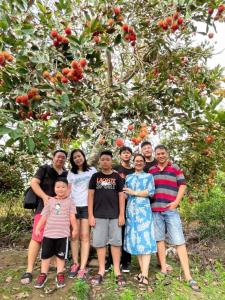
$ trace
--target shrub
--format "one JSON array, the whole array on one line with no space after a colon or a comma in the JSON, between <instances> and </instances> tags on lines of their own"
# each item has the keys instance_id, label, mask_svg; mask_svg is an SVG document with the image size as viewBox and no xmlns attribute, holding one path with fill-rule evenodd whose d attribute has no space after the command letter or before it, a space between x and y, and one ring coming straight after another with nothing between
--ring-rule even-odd
<instances>
[{"instance_id":1,"label":"shrub","mask_svg":"<svg viewBox=\"0 0 225 300\"><path fill-rule=\"evenodd\" d=\"M9 191L15 191L16 194L24 188L24 183L20 173L16 165L10 165L9 163L1 161L0 164L0 193L6 192Z\"/></svg>"},{"instance_id":2,"label":"shrub","mask_svg":"<svg viewBox=\"0 0 225 300\"><path fill-rule=\"evenodd\" d=\"M211 236L224 238L225 224L225 175L222 171L216 175L214 186L208 186L207 192L206 190L204 194L200 193L193 194L193 199L189 197L185 197L184 201L182 201L180 209L183 217L187 222L198 220L200 224L199 230L203 238L204 237L209 237Z\"/></svg>"}]
</instances>

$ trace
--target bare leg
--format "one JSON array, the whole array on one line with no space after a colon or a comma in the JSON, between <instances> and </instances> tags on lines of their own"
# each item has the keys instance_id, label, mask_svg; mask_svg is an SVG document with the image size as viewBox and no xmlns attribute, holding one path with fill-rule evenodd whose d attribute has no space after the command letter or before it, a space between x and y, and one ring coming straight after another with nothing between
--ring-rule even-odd
<instances>
[{"instance_id":1,"label":"bare leg","mask_svg":"<svg viewBox=\"0 0 225 300\"><path fill-rule=\"evenodd\" d=\"M150 263L151 255L149 254L145 254L141 255L142 257L142 268L141 266L142 275L148 278L149 265Z\"/></svg>"},{"instance_id":2,"label":"bare leg","mask_svg":"<svg viewBox=\"0 0 225 300\"><path fill-rule=\"evenodd\" d=\"M97 252L99 267L99 271L97 272L103 276L105 272L105 263L106 251L106 247L102 247L100 248L96 248Z\"/></svg>"},{"instance_id":3,"label":"bare leg","mask_svg":"<svg viewBox=\"0 0 225 300\"><path fill-rule=\"evenodd\" d=\"M81 260L80 269L85 269L87 264L89 254L90 246L90 231L89 226L88 219L82 219L80 223L80 232L81 250L81 254L80 252Z\"/></svg>"},{"instance_id":4,"label":"bare leg","mask_svg":"<svg viewBox=\"0 0 225 300\"><path fill-rule=\"evenodd\" d=\"M78 235L75 239L71 239L71 250L73 262L74 264L78 264L78 260L79 248L79 235L78 233ZM78 232L79 234L80 233L80 220L77 219Z\"/></svg>"},{"instance_id":5,"label":"bare leg","mask_svg":"<svg viewBox=\"0 0 225 300\"><path fill-rule=\"evenodd\" d=\"M141 272L142 274L142 255L137 255L138 260Z\"/></svg>"},{"instance_id":6,"label":"bare leg","mask_svg":"<svg viewBox=\"0 0 225 300\"><path fill-rule=\"evenodd\" d=\"M161 266L161 272L165 273L167 272L166 263L166 256L165 241L160 241L158 242L157 243L158 255L160 264Z\"/></svg>"},{"instance_id":7,"label":"bare leg","mask_svg":"<svg viewBox=\"0 0 225 300\"><path fill-rule=\"evenodd\" d=\"M192 279L190 272L188 256L186 246L185 244L181 245L180 245L176 247L178 255L180 260L181 266L183 270L184 274L186 280L188 280Z\"/></svg>"},{"instance_id":8,"label":"bare leg","mask_svg":"<svg viewBox=\"0 0 225 300\"><path fill-rule=\"evenodd\" d=\"M111 250L113 262L114 272L116 276L121 274L120 269L120 263L121 251L121 247L119 246L112 246L111 244Z\"/></svg>"},{"instance_id":9,"label":"bare leg","mask_svg":"<svg viewBox=\"0 0 225 300\"><path fill-rule=\"evenodd\" d=\"M65 264L65 260L63 259L59 259L61 258L56 257L57 265L57 274L60 273L62 273L64 270Z\"/></svg>"},{"instance_id":10,"label":"bare leg","mask_svg":"<svg viewBox=\"0 0 225 300\"><path fill-rule=\"evenodd\" d=\"M38 255L41 247L41 243L38 242L34 240L31 240L28 248L28 259L27 272L32 273L33 271L34 266Z\"/></svg>"},{"instance_id":11,"label":"bare leg","mask_svg":"<svg viewBox=\"0 0 225 300\"><path fill-rule=\"evenodd\" d=\"M43 273L47 274L48 272L51 259L52 258L47 258L49 259L42 259L41 262L41 273Z\"/></svg>"}]
</instances>

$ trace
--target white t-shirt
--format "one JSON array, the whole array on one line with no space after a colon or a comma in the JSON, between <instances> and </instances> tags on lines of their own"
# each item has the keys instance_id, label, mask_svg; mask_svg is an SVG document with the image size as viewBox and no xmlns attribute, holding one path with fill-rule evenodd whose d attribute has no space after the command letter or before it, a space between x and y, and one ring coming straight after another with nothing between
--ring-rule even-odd
<instances>
[{"instance_id":1,"label":"white t-shirt","mask_svg":"<svg viewBox=\"0 0 225 300\"><path fill-rule=\"evenodd\" d=\"M97 170L93 167L89 167L91 168L87 171L83 172L78 172L78 174L75 174L70 171L68 173L68 177L67 175L68 182L72 185L71 190L71 197L74 202L76 206L81 207L87 206L88 204L88 190L89 182L93 174L97 172Z\"/></svg>"}]
</instances>

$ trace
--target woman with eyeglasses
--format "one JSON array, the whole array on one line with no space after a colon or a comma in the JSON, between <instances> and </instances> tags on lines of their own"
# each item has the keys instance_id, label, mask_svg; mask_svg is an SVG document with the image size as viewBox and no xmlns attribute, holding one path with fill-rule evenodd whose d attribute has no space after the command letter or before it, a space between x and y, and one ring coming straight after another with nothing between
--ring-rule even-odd
<instances>
[{"instance_id":1,"label":"woman with eyeglasses","mask_svg":"<svg viewBox=\"0 0 225 300\"><path fill-rule=\"evenodd\" d=\"M128 196L126 215L124 250L127 252L137 256L141 272L134 277L139 283L140 286L147 287L150 292L152 291L148 284L148 272L150 263L151 253L156 253L157 249L154 237L154 230L153 226L152 213L150 205L149 196L153 196L155 189L153 176L143 171L145 164L145 157L141 154L136 154L134 158L134 163L135 173L127 176L124 191Z\"/></svg>"}]
</instances>

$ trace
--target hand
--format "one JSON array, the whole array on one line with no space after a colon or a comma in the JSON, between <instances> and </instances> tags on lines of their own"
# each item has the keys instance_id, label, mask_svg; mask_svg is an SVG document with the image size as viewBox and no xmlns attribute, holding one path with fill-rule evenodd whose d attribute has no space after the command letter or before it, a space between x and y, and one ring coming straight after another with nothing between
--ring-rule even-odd
<instances>
[{"instance_id":1,"label":"hand","mask_svg":"<svg viewBox=\"0 0 225 300\"><path fill-rule=\"evenodd\" d=\"M166 206L167 209L168 207L170 211L171 210L176 209L179 203L175 201L172 202Z\"/></svg>"},{"instance_id":2,"label":"hand","mask_svg":"<svg viewBox=\"0 0 225 300\"><path fill-rule=\"evenodd\" d=\"M96 225L96 221L94 217L95 216L91 216L87 219L89 220L89 224L92 228L93 227Z\"/></svg>"},{"instance_id":3,"label":"hand","mask_svg":"<svg viewBox=\"0 0 225 300\"><path fill-rule=\"evenodd\" d=\"M123 226L125 223L125 219L123 215L119 215L118 221L118 225L121 226Z\"/></svg>"},{"instance_id":4,"label":"hand","mask_svg":"<svg viewBox=\"0 0 225 300\"><path fill-rule=\"evenodd\" d=\"M44 204L45 207L48 203L49 198L51 197L45 194L45 195L46 196L42 197Z\"/></svg>"},{"instance_id":5,"label":"hand","mask_svg":"<svg viewBox=\"0 0 225 300\"><path fill-rule=\"evenodd\" d=\"M135 195L135 191L129 188L125 187L123 188L123 192L127 193L129 195Z\"/></svg>"}]
</instances>

